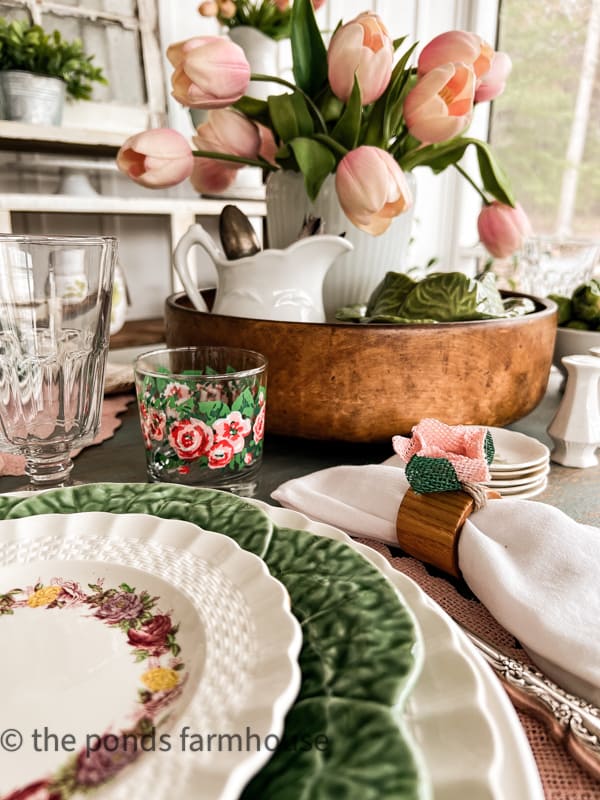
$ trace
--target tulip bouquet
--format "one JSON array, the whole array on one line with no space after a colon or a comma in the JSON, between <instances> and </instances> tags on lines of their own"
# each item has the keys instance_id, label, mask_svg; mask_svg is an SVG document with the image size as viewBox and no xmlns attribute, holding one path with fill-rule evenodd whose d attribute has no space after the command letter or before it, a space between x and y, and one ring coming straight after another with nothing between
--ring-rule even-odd
<instances>
[{"instance_id":1,"label":"tulip bouquet","mask_svg":"<svg viewBox=\"0 0 600 800\"><path fill-rule=\"evenodd\" d=\"M314 201L326 177L335 172L335 187L342 210L355 226L374 235L385 232L394 217L409 209L413 199L405 173L424 165L439 173L452 165L474 186L485 202L478 225L481 240L495 257L509 256L530 228L526 215L514 199L507 179L486 142L465 135L476 104L493 99L503 91L511 66L509 56L494 49L473 32L451 31L434 38L421 52L415 67L410 63L417 44L406 47L404 38L393 41L377 14L364 12L348 23L338 25L327 48L316 23L312 0L293 0L290 31L294 84L276 76L252 75L243 51L224 37L198 37L169 46L167 55L175 69L172 79L173 95L185 107L210 109L207 122L198 125L194 151L184 137L170 129L151 130L128 139L116 158L120 169L143 186L169 186L189 178L198 192L213 193L228 188L243 165L259 166L266 171L285 169L302 173L308 195ZM281 83L288 91L261 101L244 95L250 80ZM459 164L469 146L476 149L481 187Z\"/></svg>"},{"instance_id":2,"label":"tulip bouquet","mask_svg":"<svg viewBox=\"0 0 600 800\"><path fill-rule=\"evenodd\" d=\"M257 2L250 0L204 0L197 9L203 17L214 17L223 25L228 28L240 26L247 26L255 28L275 40L286 38L290 36L291 8L290 0L261 0ZM325 0L313 0L313 5L316 10L324 4Z\"/></svg>"}]
</instances>

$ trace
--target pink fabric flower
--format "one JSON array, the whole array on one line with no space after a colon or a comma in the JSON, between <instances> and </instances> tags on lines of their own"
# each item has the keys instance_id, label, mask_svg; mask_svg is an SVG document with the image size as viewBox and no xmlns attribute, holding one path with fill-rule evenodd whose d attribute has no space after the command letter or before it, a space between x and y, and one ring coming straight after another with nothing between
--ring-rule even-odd
<instances>
[{"instance_id":1,"label":"pink fabric flower","mask_svg":"<svg viewBox=\"0 0 600 800\"><path fill-rule=\"evenodd\" d=\"M240 453L244 449L245 441L245 437L251 432L251 421L243 417L239 411L233 411L224 419L218 420L213 424L213 428L216 434L217 440L225 440L231 443L233 447L234 453Z\"/></svg>"},{"instance_id":2,"label":"pink fabric flower","mask_svg":"<svg viewBox=\"0 0 600 800\"><path fill-rule=\"evenodd\" d=\"M237 45L225 37L196 37L171 45L167 50L167 57L175 68L172 78L173 97L185 107L213 109L223 108L234 103L246 92L250 79L250 67L242 49Z\"/></svg>"},{"instance_id":3,"label":"pink fabric flower","mask_svg":"<svg viewBox=\"0 0 600 800\"><path fill-rule=\"evenodd\" d=\"M462 133L471 122L474 99L475 75L472 68L460 63L448 63L426 73L409 92L404 103L404 117L410 134L424 143L436 143L446 141Z\"/></svg>"},{"instance_id":4,"label":"pink fabric flower","mask_svg":"<svg viewBox=\"0 0 600 800\"><path fill-rule=\"evenodd\" d=\"M218 440L208 453L208 465L210 469L216 469L224 467L231 462L235 454L234 448L231 442L227 440Z\"/></svg>"},{"instance_id":5,"label":"pink fabric flower","mask_svg":"<svg viewBox=\"0 0 600 800\"><path fill-rule=\"evenodd\" d=\"M355 74L358 81L361 93L362 104L366 105L375 101L381 96L389 84L393 65L393 46L392 41L383 23L377 14L365 12L360 14L353 20L340 27L334 34L328 47L328 76L331 89L338 98L347 103L353 88Z\"/></svg>"},{"instance_id":6,"label":"pink fabric flower","mask_svg":"<svg viewBox=\"0 0 600 800\"><path fill-rule=\"evenodd\" d=\"M169 443L179 458L186 460L193 460L201 456L206 454L212 445L214 437L212 429L201 420L193 419L187 419L174 423L170 430L168 438Z\"/></svg>"},{"instance_id":7,"label":"pink fabric flower","mask_svg":"<svg viewBox=\"0 0 600 800\"><path fill-rule=\"evenodd\" d=\"M412 437L393 436L392 442L394 450L404 462L408 463L413 456L436 458L443 458L449 461L455 469L459 481L480 482L489 480L490 475L484 447L487 431L486 427L472 426L450 426L436 419L425 419L412 428Z\"/></svg>"},{"instance_id":8,"label":"pink fabric flower","mask_svg":"<svg viewBox=\"0 0 600 800\"><path fill-rule=\"evenodd\" d=\"M178 184L190 176L194 163L191 146L181 134L174 130L166 128L159 128L145 131L128 138L118 152L116 162L119 169L137 183L148 188L164 188Z\"/></svg>"},{"instance_id":9,"label":"pink fabric flower","mask_svg":"<svg viewBox=\"0 0 600 800\"><path fill-rule=\"evenodd\" d=\"M356 227L373 235L380 235L390 226L392 218L407 210L412 204L412 195L405 175L393 157L382 149L371 146L361 146L345 155L337 168L335 183L338 198L345 214Z\"/></svg>"},{"instance_id":10,"label":"pink fabric flower","mask_svg":"<svg viewBox=\"0 0 600 800\"><path fill-rule=\"evenodd\" d=\"M506 258L522 247L523 239L532 234L532 229L529 219L518 202L514 208L495 200L492 203L484 207L479 215L477 224L479 236L482 243L491 255L497 258Z\"/></svg>"}]
</instances>

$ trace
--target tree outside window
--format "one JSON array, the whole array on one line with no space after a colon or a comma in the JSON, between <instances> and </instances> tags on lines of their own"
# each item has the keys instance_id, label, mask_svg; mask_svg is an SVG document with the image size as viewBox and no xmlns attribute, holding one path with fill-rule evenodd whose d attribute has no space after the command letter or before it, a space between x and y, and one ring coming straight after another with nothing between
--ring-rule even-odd
<instances>
[{"instance_id":1,"label":"tree outside window","mask_svg":"<svg viewBox=\"0 0 600 800\"><path fill-rule=\"evenodd\" d=\"M500 13L499 49L509 52L513 61L513 71L505 93L493 104L491 140L537 233L600 237L600 71L598 64L600 45L600 0L503 0Z\"/></svg>"}]
</instances>

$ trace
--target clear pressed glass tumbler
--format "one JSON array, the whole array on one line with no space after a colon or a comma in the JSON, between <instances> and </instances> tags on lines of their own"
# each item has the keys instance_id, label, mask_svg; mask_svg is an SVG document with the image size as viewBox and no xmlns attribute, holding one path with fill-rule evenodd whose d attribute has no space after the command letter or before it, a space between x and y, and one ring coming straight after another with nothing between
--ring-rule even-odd
<instances>
[{"instance_id":1,"label":"clear pressed glass tumbler","mask_svg":"<svg viewBox=\"0 0 600 800\"><path fill-rule=\"evenodd\" d=\"M113 237L89 236L78 237L2 235L0 239L0 450L25 455L29 488L36 489L67 485L71 482L71 451L93 441L99 427L109 330L112 284L117 245Z\"/></svg>"}]
</instances>

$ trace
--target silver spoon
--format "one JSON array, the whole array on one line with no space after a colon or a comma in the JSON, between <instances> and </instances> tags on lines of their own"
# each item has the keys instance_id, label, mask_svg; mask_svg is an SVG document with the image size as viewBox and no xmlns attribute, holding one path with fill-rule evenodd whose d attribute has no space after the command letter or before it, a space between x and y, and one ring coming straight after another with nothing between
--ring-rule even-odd
<instances>
[{"instance_id":1,"label":"silver spoon","mask_svg":"<svg viewBox=\"0 0 600 800\"><path fill-rule=\"evenodd\" d=\"M219 230L222 246L227 259L233 260L256 254L261 248L257 235L247 216L237 207L233 205L226 205L221 212L219 222Z\"/></svg>"}]
</instances>

